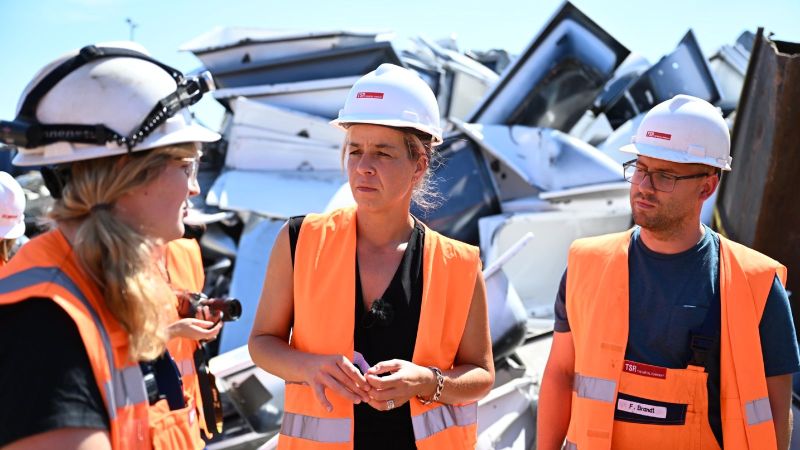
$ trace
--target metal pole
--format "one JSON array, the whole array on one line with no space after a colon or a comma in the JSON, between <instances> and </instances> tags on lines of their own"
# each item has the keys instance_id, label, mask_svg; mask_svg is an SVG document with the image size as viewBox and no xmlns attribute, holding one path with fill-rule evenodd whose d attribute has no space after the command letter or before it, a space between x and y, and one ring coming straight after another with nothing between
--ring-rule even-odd
<instances>
[{"instance_id":1,"label":"metal pole","mask_svg":"<svg viewBox=\"0 0 800 450\"><path fill-rule=\"evenodd\" d=\"M138 26L130 17L126 18L126 23L128 24L129 28L129 39L130 41L134 41L134 31Z\"/></svg>"}]
</instances>

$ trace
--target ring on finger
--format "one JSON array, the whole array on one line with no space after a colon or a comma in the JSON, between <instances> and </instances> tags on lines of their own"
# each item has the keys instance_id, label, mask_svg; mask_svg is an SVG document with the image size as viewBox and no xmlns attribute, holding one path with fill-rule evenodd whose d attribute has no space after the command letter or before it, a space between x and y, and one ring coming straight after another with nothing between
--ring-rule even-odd
<instances>
[{"instance_id":1,"label":"ring on finger","mask_svg":"<svg viewBox=\"0 0 800 450\"><path fill-rule=\"evenodd\" d=\"M395 406L394 401L390 399L390 400L387 401L387 411L390 410L392 410Z\"/></svg>"}]
</instances>

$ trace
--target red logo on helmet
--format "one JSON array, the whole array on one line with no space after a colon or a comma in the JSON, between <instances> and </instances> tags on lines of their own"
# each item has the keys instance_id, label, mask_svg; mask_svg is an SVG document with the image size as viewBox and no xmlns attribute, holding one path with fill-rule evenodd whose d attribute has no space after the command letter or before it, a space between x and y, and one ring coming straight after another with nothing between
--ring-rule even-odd
<instances>
[{"instance_id":1,"label":"red logo on helmet","mask_svg":"<svg viewBox=\"0 0 800 450\"><path fill-rule=\"evenodd\" d=\"M363 92L358 92L356 98L361 99L383 99L384 95L384 93L380 92L373 92L361 91Z\"/></svg>"},{"instance_id":2,"label":"red logo on helmet","mask_svg":"<svg viewBox=\"0 0 800 450\"><path fill-rule=\"evenodd\" d=\"M650 137L660 139L667 140L671 140L671 134L663 133L655 131L647 131L646 133L646 137Z\"/></svg>"}]
</instances>

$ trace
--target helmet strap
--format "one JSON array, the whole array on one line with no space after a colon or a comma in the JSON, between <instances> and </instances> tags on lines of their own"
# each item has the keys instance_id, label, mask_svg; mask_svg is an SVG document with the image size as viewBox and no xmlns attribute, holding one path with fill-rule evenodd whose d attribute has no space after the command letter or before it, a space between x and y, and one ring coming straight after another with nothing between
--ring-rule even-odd
<instances>
[{"instance_id":1,"label":"helmet strap","mask_svg":"<svg viewBox=\"0 0 800 450\"><path fill-rule=\"evenodd\" d=\"M56 199L61 199L63 195L63 189L71 177L71 171L69 165L65 166L45 166L40 169L45 186L50 193L52 198Z\"/></svg>"}]
</instances>

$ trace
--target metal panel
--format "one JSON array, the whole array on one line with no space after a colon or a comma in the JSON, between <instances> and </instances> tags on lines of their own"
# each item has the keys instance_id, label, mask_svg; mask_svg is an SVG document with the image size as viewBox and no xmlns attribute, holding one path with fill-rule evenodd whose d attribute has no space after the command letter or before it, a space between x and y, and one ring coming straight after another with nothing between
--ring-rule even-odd
<instances>
[{"instance_id":1,"label":"metal panel","mask_svg":"<svg viewBox=\"0 0 800 450\"><path fill-rule=\"evenodd\" d=\"M797 198L798 176L800 169L800 111L797 106L800 92L800 44L770 40L759 30L751 57L736 119L732 144L733 170L724 178L718 205L722 227L729 237L780 261L788 267L788 290L800 291L800 212ZM799 307L793 307L797 326Z\"/></svg>"},{"instance_id":2,"label":"metal panel","mask_svg":"<svg viewBox=\"0 0 800 450\"><path fill-rule=\"evenodd\" d=\"M322 117L328 120L336 118L353 84L358 80L361 76L349 76L337 78L310 80L304 81L239 87L237 88L219 89L212 94L222 104L231 108L229 104L234 98L245 97L250 101Z\"/></svg>"},{"instance_id":3,"label":"metal panel","mask_svg":"<svg viewBox=\"0 0 800 450\"><path fill-rule=\"evenodd\" d=\"M272 131L316 141L329 143L338 147L342 144L345 135L343 131L330 125L328 118L307 114L294 110L270 105L250 100L243 97L237 97L230 102L234 113L231 132L237 126L258 128L267 131Z\"/></svg>"},{"instance_id":4,"label":"metal panel","mask_svg":"<svg viewBox=\"0 0 800 450\"><path fill-rule=\"evenodd\" d=\"M562 8L516 61L503 74L501 79L477 107L466 122L491 124L524 125L553 128L566 132L574 125L589 107L618 67L629 53L627 49L569 2L565 2Z\"/></svg>"},{"instance_id":5,"label":"metal panel","mask_svg":"<svg viewBox=\"0 0 800 450\"><path fill-rule=\"evenodd\" d=\"M211 72L240 67L259 61L298 54L324 50L332 48L365 44L375 41L379 32L358 32L341 30L321 31L280 31L258 28L226 27L218 27L195 38L181 46L179 50L193 52Z\"/></svg>"},{"instance_id":6,"label":"metal panel","mask_svg":"<svg viewBox=\"0 0 800 450\"><path fill-rule=\"evenodd\" d=\"M615 99L610 99L603 109L612 127L616 128L640 113L648 111L654 106L679 94L688 94L705 100L713 104L718 103L721 97L719 89L706 60L692 31L690 29L673 52L663 57L634 81L624 90L620 90Z\"/></svg>"},{"instance_id":7,"label":"metal panel","mask_svg":"<svg viewBox=\"0 0 800 450\"><path fill-rule=\"evenodd\" d=\"M341 171L260 171L230 170L225 172L216 179L207 196L206 203L223 209L246 212L253 212L269 217L283 219L312 212L324 212L330 202L347 182L345 174ZM345 186L346 192L349 193L349 186Z\"/></svg>"},{"instance_id":8,"label":"metal panel","mask_svg":"<svg viewBox=\"0 0 800 450\"><path fill-rule=\"evenodd\" d=\"M521 126L466 124L455 122L456 126L481 145L483 149L494 157L498 158L523 179L539 190L560 190L601 183L624 181L621 166L612 159L594 147L578 139L556 130Z\"/></svg>"},{"instance_id":9,"label":"metal panel","mask_svg":"<svg viewBox=\"0 0 800 450\"><path fill-rule=\"evenodd\" d=\"M436 190L441 195L439 207L427 212L421 210L412 203L412 213L419 217L431 228L447 236L475 245L479 242L478 222L479 218L500 213L500 207L497 193L479 148L474 142L464 139L461 134L448 139L438 150L440 157L439 163L433 165L433 178Z\"/></svg>"},{"instance_id":10,"label":"metal panel","mask_svg":"<svg viewBox=\"0 0 800 450\"><path fill-rule=\"evenodd\" d=\"M257 62L230 70L219 70L213 74L218 86L226 88L303 81L318 79L363 75L373 70L383 63L390 63L405 66L389 42L378 42L372 44L340 48L290 56Z\"/></svg>"}]
</instances>

